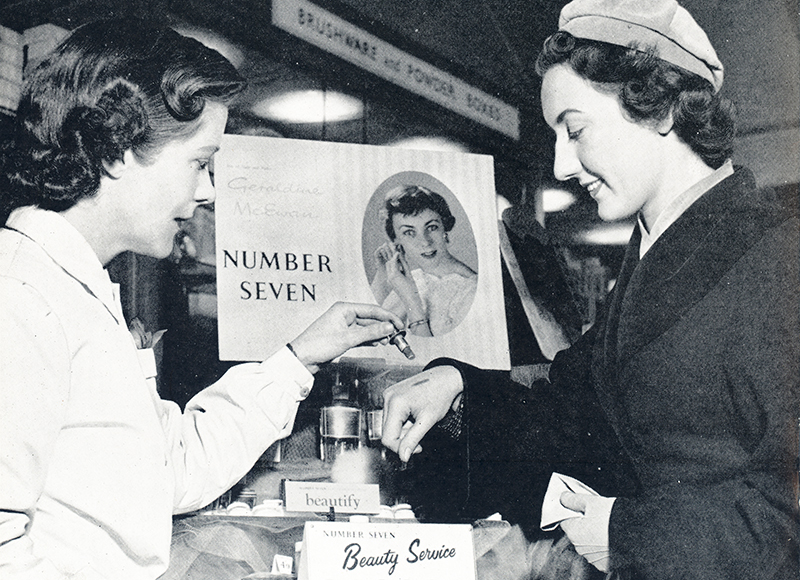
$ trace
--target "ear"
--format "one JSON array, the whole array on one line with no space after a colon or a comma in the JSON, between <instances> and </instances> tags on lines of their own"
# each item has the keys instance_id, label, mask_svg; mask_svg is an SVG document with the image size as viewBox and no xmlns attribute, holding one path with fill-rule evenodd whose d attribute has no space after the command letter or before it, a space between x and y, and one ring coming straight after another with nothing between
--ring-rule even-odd
<instances>
[{"instance_id":1,"label":"ear","mask_svg":"<svg viewBox=\"0 0 800 580\"><path fill-rule=\"evenodd\" d=\"M115 179L119 179L134 160L132 151L129 149L125 151L122 159L109 162L104 160L102 163L105 171L110 178Z\"/></svg>"},{"instance_id":2,"label":"ear","mask_svg":"<svg viewBox=\"0 0 800 580\"><path fill-rule=\"evenodd\" d=\"M664 120L657 123L656 129L661 136L666 136L673 130L674 122L671 111Z\"/></svg>"}]
</instances>

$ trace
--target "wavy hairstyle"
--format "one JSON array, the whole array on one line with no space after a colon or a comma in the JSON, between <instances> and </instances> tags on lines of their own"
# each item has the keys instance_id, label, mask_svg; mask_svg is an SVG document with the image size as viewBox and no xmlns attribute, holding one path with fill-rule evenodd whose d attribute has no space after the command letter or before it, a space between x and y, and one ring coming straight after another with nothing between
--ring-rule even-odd
<instances>
[{"instance_id":1,"label":"wavy hairstyle","mask_svg":"<svg viewBox=\"0 0 800 580\"><path fill-rule=\"evenodd\" d=\"M98 21L78 28L34 70L26 81L18 109L13 142L4 144L0 161L0 219L4 222L11 210L26 204L56 211L67 210L81 199L95 196L108 164L122 159L129 149L141 163L149 163L169 141L190 137L197 129L207 100L228 105L246 84L229 61L213 50L162 25L127 18Z\"/></svg>"},{"instance_id":2,"label":"wavy hairstyle","mask_svg":"<svg viewBox=\"0 0 800 580\"><path fill-rule=\"evenodd\" d=\"M536 71L541 77L551 68L559 64L567 64L580 76L594 83L597 89L616 95L625 111L633 121L643 123L658 123L672 115L674 131L706 164L715 169L721 166L732 154L735 134L735 113L732 102L716 95L710 81L660 59L654 50L620 46L598 41L577 38L566 32L559 31L546 39L536 62Z\"/></svg>"},{"instance_id":3,"label":"wavy hairstyle","mask_svg":"<svg viewBox=\"0 0 800 580\"><path fill-rule=\"evenodd\" d=\"M439 214L445 231L449 232L453 229L456 220L443 196L425 187L416 185L406 185L390 190L386 196L384 212L381 212L385 218L385 230L390 240L394 241L396 237L393 221L393 216L397 214L406 215L416 215L427 209L431 210Z\"/></svg>"}]
</instances>

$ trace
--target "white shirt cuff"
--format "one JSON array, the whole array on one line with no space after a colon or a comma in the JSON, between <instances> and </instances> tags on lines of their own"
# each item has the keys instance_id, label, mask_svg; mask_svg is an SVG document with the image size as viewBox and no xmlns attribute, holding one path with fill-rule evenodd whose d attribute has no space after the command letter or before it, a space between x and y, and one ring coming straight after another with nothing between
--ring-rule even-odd
<instances>
[{"instance_id":1,"label":"white shirt cuff","mask_svg":"<svg viewBox=\"0 0 800 580\"><path fill-rule=\"evenodd\" d=\"M304 400L309 395L313 386L314 377L296 356L287 347L283 347L270 357L260 363L262 371L270 372L274 367L278 367L287 378L292 381L298 386L297 401Z\"/></svg>"}]
</instances>

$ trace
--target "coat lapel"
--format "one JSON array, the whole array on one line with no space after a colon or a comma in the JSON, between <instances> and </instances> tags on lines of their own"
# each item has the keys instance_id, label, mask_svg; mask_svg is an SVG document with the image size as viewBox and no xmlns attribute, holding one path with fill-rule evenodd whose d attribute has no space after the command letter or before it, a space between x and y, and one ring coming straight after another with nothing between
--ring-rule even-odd
<instances>
[{"instance_id":1,"label":"coat lapel","mask_svg":"<svg viewBox=\"0 0 800 580\"><path fill-rule=\"evenodd\" d=\"M609 299L604 325L598 329L593 354L592 370L596 389L603 405L617 427L625 422L625 411L620 405L627 384L619 379L627 362L649 344L669 330L717 284L723 276L766 231L787 217L766 193L756 191L752 175L748 170L740 169L699 198L661 237L639 261L639 232L637 227L629 243L617 282Z\"/></svg>"},{"instance_id":2,"label":"coat lapel","mask_svg":"<svg viewBox=\"0 0 800 580\"><path fill-rule=\"evenodd\" d=\"M628 361L646 346L670 329L717 284L722 277L763 234L767 228L775 226L786 217L775 204L762 193L756 192L752 174L746 170L740 170L710 190L686 211L656 242L641 261L638 257L640 236L637 227L629 243L617 282L609 300L604 325L598 328L593 354L592 369L596 391L602 404L621 440L626 441L627 414L623 402L627 383L620 378Z\"/></svg>"},{"instance_id":3,"label":"coat lapel","mask_svg":"<svg viewBox=\"0 0 800 580\"><path fill-rule=\"evenodd\" d=\"M641 238L638 228L634 228L632 236L628 244L620 272L609 300L608 309L605 319L605 325L600 334L601 339L598 343L596 353L596 360L602 361L600 366L603 370L603 374L606 379L602 382L608 385L608 378L616 376L616 366L618 345L617 343L618 329L627 289L637 269L639 262L639 249Z\"/></svg>"},{"instance_id":4,"label":"coat lapel","mask_svg":"<svg viewBox=\"0 0 800 580\"><path fill-rule=\"evenodd\" d=\"M639 264L639 249L641 237L639 230L635 228L626 250L621 269L614 287L607 303L607 310L602 323L598 328L593 351L591 368L593 380L598 399L620 441L625 443L628 439L626 412L618 395L620 387L618 379L617 344L618 328L627 288Z\"/></svg>"},{"instance_id":5,"label":"coat lapel","mask_svg":"<svg viewBox=\"0 0 800 580\"><path fill-rule=\"evenodd\" d=\"M670 329L713 289L732 266L763 233L765 228L777 224L782 217L775 211L759 201L752 176L748 171L740 170L705 194L694 204L657 240L632 273L629 281L616 298L619 308L609 316L609 325L614 334L606 337L606 361L615 362L618 370L642 349Z\"/></svg>"}]
</instances>

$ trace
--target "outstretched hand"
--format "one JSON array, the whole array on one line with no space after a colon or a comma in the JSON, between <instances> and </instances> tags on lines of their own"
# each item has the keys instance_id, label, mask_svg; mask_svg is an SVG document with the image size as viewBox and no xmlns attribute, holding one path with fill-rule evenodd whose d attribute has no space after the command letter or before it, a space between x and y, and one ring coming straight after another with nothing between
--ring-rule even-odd
<instances>
[{"instance_id":1,"label":"outstretched hand","mask_svg":"<svg viewBox=\"0 0 800 580\"><path fill-rule=\"evenodd\" d=\"M380 343L387 344L389 335L402 328L404 323L394 314L376 305L339 302L333 305L296 338L290 343L299 360L312 372L316 372L319 364L330 361L355 346Z\"/></svg>"},{"instance_id":2,"label":"outstretched hand","mask_svg":"<svg viewBox=\"0 0 800 580\"><path fill-rule=\"evenodd\" d=\"M439 421L443 418L451 407L456 406L457 399L463 390L463 384L460 372L452 366L439 366L425 371L389 387L384 393L384 410L383 414L382 441L384 445L397 453L402 461L407 462L412 454L421 451L419 444L427 432Z\"/></svg>"}]
</instances>

